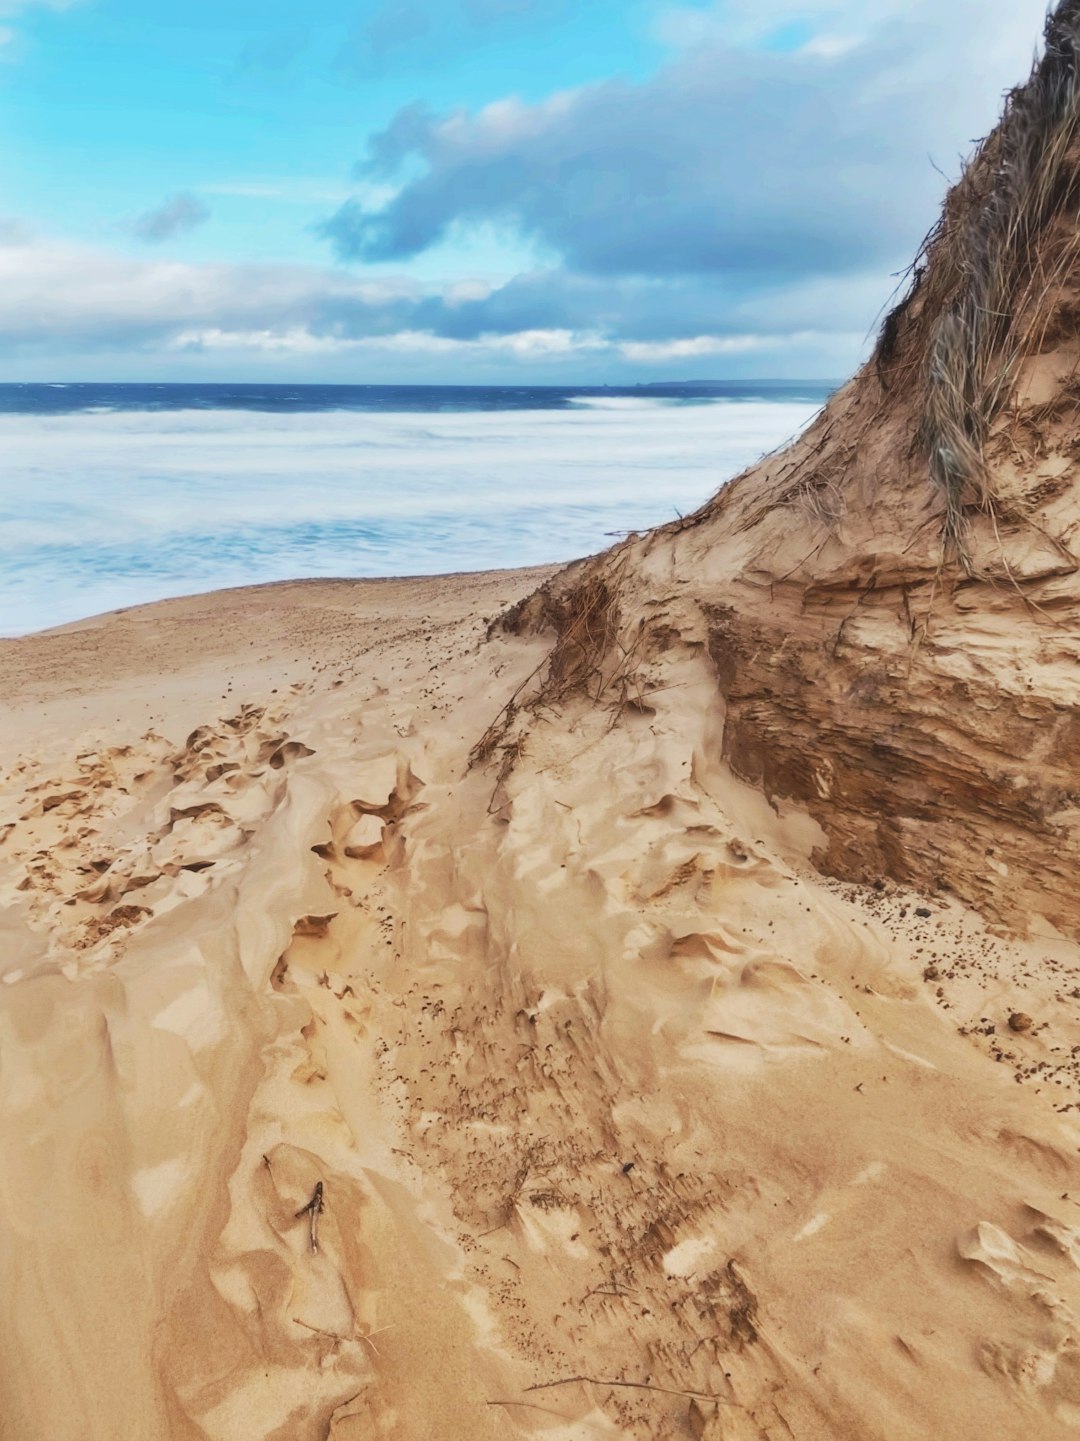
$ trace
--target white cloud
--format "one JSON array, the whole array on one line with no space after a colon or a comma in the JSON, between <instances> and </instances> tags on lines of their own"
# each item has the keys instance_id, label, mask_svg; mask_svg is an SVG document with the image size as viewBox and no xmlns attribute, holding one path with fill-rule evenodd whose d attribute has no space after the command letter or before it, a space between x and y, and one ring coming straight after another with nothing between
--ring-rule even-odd
<instances>
[{"instance_id":1,"label":"white cloud","mask_svg":"<svg viewBox=\"0 0 1080 1441\"><path fill-rule=\"evenodd\" d=\"M479 225L497 226L574 271L599 276L739 276L742 287L762 292L811 275L847 275L874 265L883 273L903 266L936 216L943 188L936 166L956 171L973 134L994 124L1006 86L1021 79L1042 17L1042 0L950 0L830 0L761 7L757 0L728 0L725 4L669 11L667 32L681 47L644 80L612 78L529 102L513 97L439 115L416 103L402 108L370 142L361 175L400 183L392 199L380 206L357 194L319 227L343 261L409 263ZM969 58L978 32L977 64Z\"/></svg>"},{"instance_id":2,"label":"white cloud","mask_svg":"<svg viewBox=\"0 0 1080 1441\"><path fill-rule=\"evenodd\" d=\"M536 274L523 304L503 300L499 289L479 280L426 293L406 276L367 281L328 268L281 265L232 266L143 260L36 238L10 221L0 225L0 356L23 358L124 353L148 357L218 357L240 366L249 360L276 367L329 364L338 359L390 357L549 366L590 358L615 364L667 364L699 358L733 359L754 354L781 356L787 351L835 353L838 345L856 354L847 334L831 335L811 325L789 332L770 315L757 331L748 312L746 329L732 335L701 330L687 335L656 334L657 313L675 324L670 295L660 293L621 326L602 327L588 320L594 310L611 308L608 292L585 293L568 308L580 308L585 324L535 324L528 316L565 307L558 273ZM835 299L827 290L816 304L813 293L793 298L792 314L812 319L828 312Z\"/></svg>"},{"instance_id":3,"label":"white cloud","mask_svg":"<svg viewBox=\"0 0 1080 1441\"><path fill-rule=\"evenodd\" d=\"M180 331L165 342L165 350L177 352L201 351L250 352L288 356L311 356L341 353L357 347L358 342L330 336L316 336L303 327L292 327L281 330L226 330L216 327L206 327Z\"/></svg>"},{"instance_id":4,"label":"white cloud","mask_svg":"<svg viewBox=\"0 0 1080 1441\"><path fill-rule=\"evenodd\" d=\"M1004 87L1022 78L1042 19L1040 0L758 0L689 0L662 11L657 32L674 51L650 77L633 81L614 78L531 102L504 95L470 113L405 108L375 140L362 178L350 187L318 174L213 180L198 193L276 205L343 205L337 233L342 252L380 260L379 272L284 264L176 264L32 238L16 221L0 221L0 355L121 353L266 358L267 365L385 355L502 359L542 365L590 357L634 365L715 360L735 370L795 354L838 372L854 362L892 282L934 215L942 186L928 159L952 170L969 137L992 124ZM203 218L198 200L181 195L140 219L144 235L153 240ZM455 282L426 284L381 270L419 257L433 276L447 253L455 256ZM0 21L13 18L51 0L0 0ZM486 253L462 251L484 235Z\"/></svg>"},{"instance_id":5,"label":"white cloud","mask_svg":"<svg viewBox=\"0 0 1080 1441\"><path fill-rule=\"evenodd\" d=\"M620 346L621 353L629 359L663 361L701 356L745 354L775 346L777 338L759 335L740 335L722 336L701 335L670 341L644 342L627 341Z\"/></svg>"},{"instance_id":6,"label":"white cloud","mask_svg":"<svg viewBox=\"0 0 1080 1441\"><path fill-rule=\"evenodd\" d=\"M489 299L496 287L486 279L476 278L454 282L447 286L443 293L444 303L453 308L470 303Z\"/></svg>"},{"instance_id":7,"label":"white cloud","mask_svg":"<svg viewBox=\"0 0 1080 1441\"><path fill-rule=\"evenodd\" d=\"M227 330L216 327L184 329L168 340L165 348L174 352L206 351L256 354L283 358L340 355L350 353L440 356L487 356L510 355L518 359L552 359L603 353L626 361L662 363L700 357L743 355L756 352L774 351L835 339L816 332L780 335L699 336L667 342L622 341L590 332L576 332L564 329L528 330L507 334L487 333L465 340L407 328L390 334L350 337L316 335L306 328Z\"/></svg>"},{"instance_id":8,"label":"white cloud","mask_svg":"<svg viewBox=\"0 0 1080 1441\"><path fill-rule=\"evenodd\" d=\"M420 298L419 288L406 277L366 282L332 270L296 265L179 264L174 262L130 259L111 252L62 242L38 240L12 220L0 226L0 342L25 346L59 341L100 342L165 338L192 329L287 332L300 321L308 325L315 314L329 327L335 312L345 306L362 311L415 302Z\"/></svg>"},{"instance_id":9,"label":"white cloud","mask_svg":"<svg viewBox=\"0 0 1080 1441\"><path fill-rule=\"evenodd\" d=\"M841 58L856 48L861 42L859 38L837 34L824 34L811 38L798 48L800 53L808 57L819 57L827 60Z\"/></svg>"}]
</instances>

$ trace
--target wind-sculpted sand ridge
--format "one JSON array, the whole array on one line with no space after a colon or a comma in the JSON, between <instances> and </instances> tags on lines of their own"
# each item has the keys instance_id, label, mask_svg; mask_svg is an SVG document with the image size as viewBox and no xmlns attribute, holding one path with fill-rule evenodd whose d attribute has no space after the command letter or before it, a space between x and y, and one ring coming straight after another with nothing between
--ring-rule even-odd
<instances>
[{"instance_id":1,"label":"wind-sculpted sand ridge","mask_svg":"<svg viewBox=\"0 0 1080 1441\"><path fill-rule=\"evenodd\" d=\"M822 879L811 863L827 836L807 810L737 779L724 755L724 696L707 643L667 617L666 645L638 647L617 707L598 689L535 708L510 764L469 762L478 738L549 654L552 638L485 628L544 573L406 583L265 589L158 606L95 622L96 679L73 690L59 633L9 644L0 661L20 688L3 783L4 984L0 988L0 1263L5 1293L1 1436L19 1441L97 1438L626 1437L1066 1437L1080 1421L1077 1163L1076 950L1062 939L1007 940L948 895ZM144 682L132 673L132 638L153 633Z\"/></svg>"}]
</instances>

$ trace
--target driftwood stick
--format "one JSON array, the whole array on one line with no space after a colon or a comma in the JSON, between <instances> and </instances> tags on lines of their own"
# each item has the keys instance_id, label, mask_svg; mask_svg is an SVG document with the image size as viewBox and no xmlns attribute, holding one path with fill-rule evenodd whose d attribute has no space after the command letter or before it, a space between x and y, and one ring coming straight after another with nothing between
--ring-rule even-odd
<instances>
[{"instance_id":1,"label":"driftwood stick","mask_svg":"<svg viewBox=\"0 0 1080 1441\"><path fill-rule=\"evenodd\" d=\"M663 1387L649 1383L622 1380L594 1378L582 1375L576 1375L545 1383L541 1383L525 1388L526 1392L538 1391L575 1383L586 1383L601 1386L621 1387L647 1390L680 1397L704 1400L745 1409L742 1404L729 1398L712 1393Z\"/></svg>"},{"instance_id":2,"label":"driftwood stick","mask_svg":"<svg viewBox=\"0 0 1080 1441\"><path fill-rule=\"evenodd\" d=\"M344 1343L347 1338L335 1332L329 1331L302 1320L300 1317L294 1316L292 1318L293 1323L299 1325L305 1329L319 1336L332 1340L337 1343Z\"/></svg>"},{"instance_id":3,"label":"driftwood stick","mask_svg":"<svg viewBox=\"0 0 1080 1441\"><path fill-rule=\"evenodd\" d=\"M318 1251L317 1227L318 1223L318 1217L324 1209L323 1184L320 1180L316 1185L312 1196L308 1203L295 1213L297 1219L307 1214L309 1218L309 1231L310 1247L313 1254Z\"/></svg>"},{"instance_id":4,"label":"driftwood stick","mask_svg":"<svg viewBox=\"0 0 1080 1441\"><path fill-rule=\"evenodd\" d=\"M564 1419L569 1419L565 1415L552 1408L530 1402L496 1399L490 1399L485 1402L490 1406L497 1406L532 1409Z\"/></svg>"}]
</instances>

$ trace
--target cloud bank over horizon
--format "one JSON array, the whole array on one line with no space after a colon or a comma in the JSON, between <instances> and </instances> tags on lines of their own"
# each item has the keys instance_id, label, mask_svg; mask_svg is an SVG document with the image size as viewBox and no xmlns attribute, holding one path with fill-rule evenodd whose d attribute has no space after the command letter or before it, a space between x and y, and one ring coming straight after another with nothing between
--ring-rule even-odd
<instances>
[{"instance_id":1,"label":"cloud bank over horizon","mask_svg":"<svg viewBox=\"0 0 1080 1441\"><path fill-rule=\"evenodd\" d=\"M452 369L480 380L511 372L537 379L638 377L644 368L670 374L842 376L856 363L885 301L929 225L974 133L993 124L1004 88L1023 77L1040 26L1042 3L953 4L777 0L766 21L750 0L719 3L653 6L649 13L650 66L527 97L501 88L499 70L471 82L483 98L472 104L441 105L409 95L354 139L354 192L334 209L317 204L291 254L250 255L222 196L278 225L272 186L182 183L124 227L133 241L160 252L153 260L110 242L105 226L83 235L31 231L16 212L0 229L0 374L43 375L62 360L90 375L116 371L124 356L162 376L235 373L432 380ZM452 26L527 47L532 25L557 29L566 17L562 0L455 0L447 6L387 0L344 34L346 43L360 35L365 62L387 64ZM218 199L213 216L197 195L201 188Z\"/></svg>"},{"instance_id":2,"label":"cloud bank over horizon","mask_svg":"<svg viewBox=\"0 0 1080 1441\"><path fill-rule=\"evenodd\" d=\"M15 236L5 244L0 230L0 331L6 347L30 363L27 378L52 374L52 357L63 350L86 355L167 357L178 374L227 373L239 360L266 375L290 360L316 364L339 379L359 360L379 361L382 379L388 364L395 378L439 379L452 358L457 379L463 366L480 381L488 374L484 366L530 364L547 378L558 379L552 368L572 359L576 375L602 376L611 369L693 362L690 369L752 357L747 373L788 375L787 356L802 356L806 375L836 341L858 344L859 334L813 329L818 297L791 295L791 312L726 302L719 294L706 306L694 285L684 287L681 318L672 314L673 288L627 284L621 298L626 334L605 322L612 291L550 270L526 274L493 289L480 282L453 284L434 294L405 278L366 281L347 272L292 265L197 265L141 260ZM860 307L837 293L855 317Z\"/></svg>"}]
</instances>

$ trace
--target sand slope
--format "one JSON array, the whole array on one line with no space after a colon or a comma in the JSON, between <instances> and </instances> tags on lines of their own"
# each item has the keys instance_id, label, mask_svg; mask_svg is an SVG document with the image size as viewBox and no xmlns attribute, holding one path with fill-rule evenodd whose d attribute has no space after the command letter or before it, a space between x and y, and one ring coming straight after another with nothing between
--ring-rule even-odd
<instances>
[{"instance_id":1,"label":"sand slope","mask_svg":"<svg viewBox=\"0 0 1080 1441\"><path fill-rule=\"evenodd\" d=\"M829 846L819 815L737 778L724 754L725 705L714 659L680 600L681 630L639 657L633 706L581 693L532 712L512 762L469 766L469 750L550 649L550 633L485 635L487 622L546 578L537 572L416 582L312 583L173 602L0 646L6 696L0 826L3 945L0 993L0 1280L0 1434L8 1441L487 1437L1066 1437L1080 1425L1080 1196L1077 1184L1075 946L1047 930L1011 941L947 894L823 878L810 860ZM1035 1024L1014 1033L1007 1017L1022 1009ZM306 1206L322 1183L314 1240Z\"/></svg>"}]
</instances>

